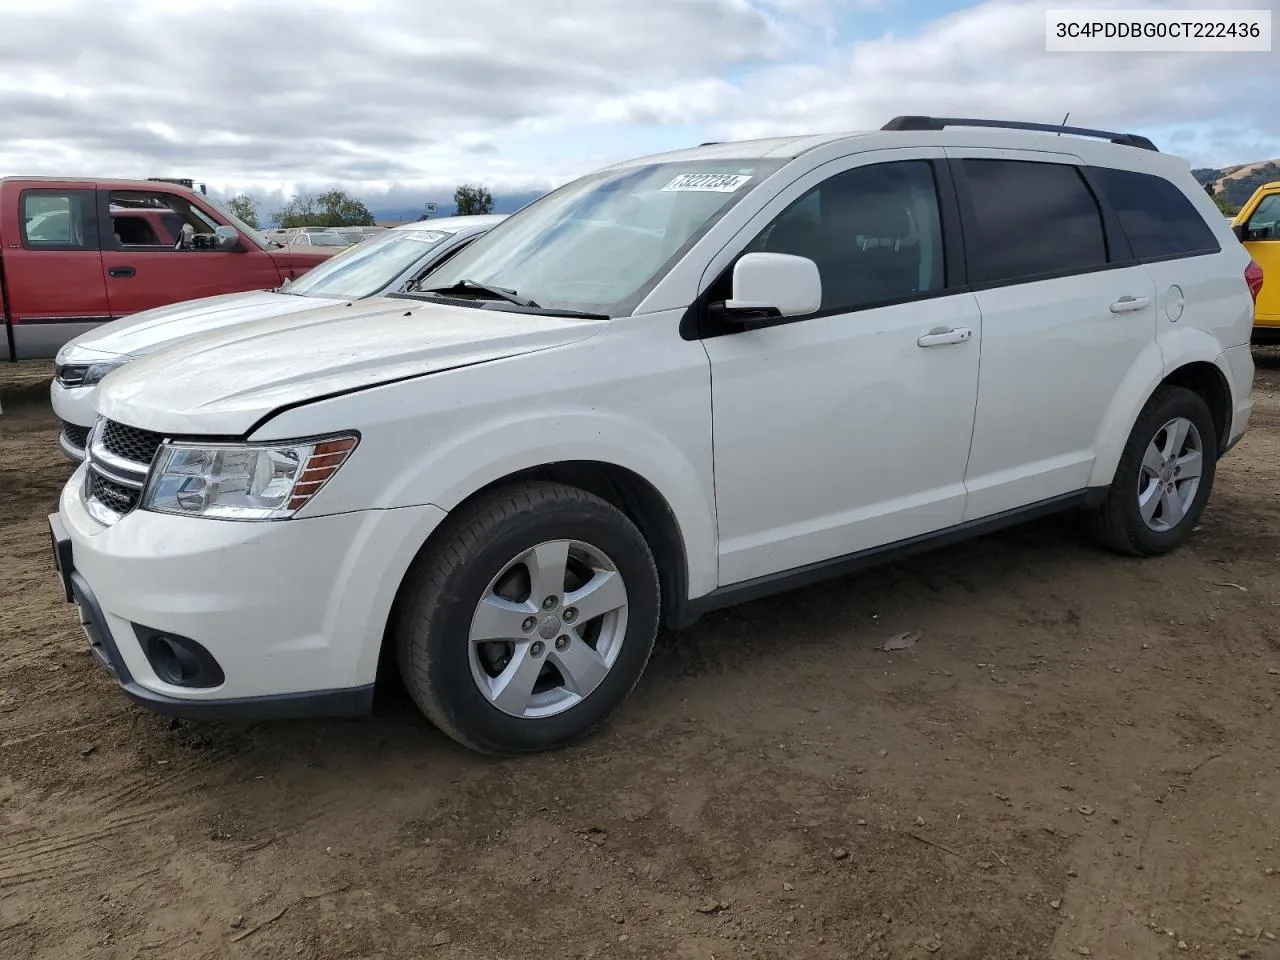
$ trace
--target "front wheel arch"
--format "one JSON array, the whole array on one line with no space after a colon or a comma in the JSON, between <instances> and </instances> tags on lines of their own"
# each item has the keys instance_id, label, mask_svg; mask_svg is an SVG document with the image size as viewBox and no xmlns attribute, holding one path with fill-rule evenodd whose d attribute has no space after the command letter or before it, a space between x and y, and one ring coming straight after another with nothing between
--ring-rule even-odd
<instances>
[{"instance_id":1,"label":"front wheel arch","mask_svg":"<svg viewBox=\"0 0 1280 960\"><path fill-rule=\"evenodd\" d=\"M662 619L669 628L684 625L688 603L688 558L686 545L674 512L660 492L648 481L633 471L608 462L576 460L550 463L518 471L499 478L474 491L449 512L454 513L497 490L533 481L553 482L580 489L599 497L621 510L638 528L648 543L658 567L663 600ZM408 569L412 569L418 558L437 547L442 538L443 523L427 537ZM407 569L399 586L393 608L397 605L409 574ZM387 642L384 634L382 656L386 656Z\"/></svg>"}]
</instances>

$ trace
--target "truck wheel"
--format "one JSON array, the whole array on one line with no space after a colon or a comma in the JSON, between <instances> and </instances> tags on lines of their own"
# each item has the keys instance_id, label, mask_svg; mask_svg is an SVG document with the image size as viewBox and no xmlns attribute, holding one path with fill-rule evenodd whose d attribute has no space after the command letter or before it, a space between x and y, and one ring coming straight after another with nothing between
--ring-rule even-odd
<instances>
[{"instance_id":1,"label":"truck wheel","mask_svg":"<svg viewBox=\"0 0 1280 960\"><path fill-rule=\"evenodd\" d=\"M1183 387L1163 386L1154 393L1139 416L1120 459L1107 499L1091 518L1092 531L1103 544L1120 553L1143 556L1166 553L1185 543L1205 508L1215 476L1218 445L1216 430L1209 407L1199 395Z\"/></svg>"},{"instance_id":2,"label":"truck wheel","mask_svg":"<svg viewBox=\"0 0 1280 960\"><path fill-rule=\"evenodd\" d=\"M392 626L401 674L414 701L443 732L469 748L491 754L530 753L554 748L580 738L606 720L632 692L651 654L659 623L660 587L654 559L642 534L620 510L588 492L559 484L536 482L502 489L460 509L409 571Z\"/></svg>"}]
</instances>

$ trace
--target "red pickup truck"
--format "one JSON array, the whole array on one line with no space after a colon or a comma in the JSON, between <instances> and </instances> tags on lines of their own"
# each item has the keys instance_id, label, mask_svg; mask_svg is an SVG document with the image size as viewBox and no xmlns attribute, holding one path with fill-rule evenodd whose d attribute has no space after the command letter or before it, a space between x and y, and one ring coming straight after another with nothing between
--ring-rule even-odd
<instances>
[{"instance_id":1,"label":"red pickup truck","mask_svg":"<svg viewBox=\"0 0 1280 960\"><path fill-rule=\"evenodd\" d=\"M150 308L217 294L275 288L335 253L333 249L287 250L246 225L204 194L177 182L153 180L133 181L0 177L0 314L4 322L4 336L0 340L0 359L52 358L61 345L98 324Z\"/></svg>"}]
</instances>

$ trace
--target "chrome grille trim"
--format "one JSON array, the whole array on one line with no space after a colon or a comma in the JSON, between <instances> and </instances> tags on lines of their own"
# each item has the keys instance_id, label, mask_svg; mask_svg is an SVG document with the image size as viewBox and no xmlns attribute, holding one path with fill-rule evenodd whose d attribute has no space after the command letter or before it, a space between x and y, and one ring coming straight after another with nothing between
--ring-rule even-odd
<instances>
[{"instance_id":1,"label":"chrome grille trim","mask_svg":"<svg viewBox=\"0 0 1280 960\"><path fill-rule=\"evenodd\" d=\"M164 441L162 435L99 418L89 433L85 451L85 474L83 492L86 508L93 518L104 525L111 525L139 506L146 485L152 461ZM131 458L129 452L147 460Z\"/></svg>"}]
</instances>

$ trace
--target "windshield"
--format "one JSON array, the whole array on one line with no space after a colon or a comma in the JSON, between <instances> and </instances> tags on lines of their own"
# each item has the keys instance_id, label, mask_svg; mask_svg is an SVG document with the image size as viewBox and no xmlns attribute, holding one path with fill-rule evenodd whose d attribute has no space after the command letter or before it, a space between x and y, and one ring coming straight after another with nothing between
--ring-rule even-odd
<instances>
[{"instance_id":1,"label":"windshield","mask_svg":"<svg viewBox=\"0 0 1280 960\"><path fill-rule=\"evenodd\" d=\"M209 196L205 195L200 199L215 210L230 223L247 236L262 249L268 249L271 243L262 232L251 227L230 212L222 205Z\"/></svg>"},{"instance_id":2,"label":"windshield","mask_svg":"<svg viewBox=\"0 0 1280 960\"><path fill-rule=\"evenodd\" d=\"M336 233L318 233L312 233L307 235L311 245L320 246L345 247L350 245L350 241L348 238Z\"/></svg>"},{"instance_id":3,"label":"windshield","mask_svg":"<svg viewBox=\"0 0 1280 960\"><path fill-rule=\"evenodd\" d=\"M346 299L357 299L371 296L383 290L404 272L427 257L454 234L448 232L424 230L404 231L396 230L364 241L345 252L327 260L308 271L289 285L286 292L297 295Z\"/></svg>"},{"instance_id":4,"label":"windshield","mask_svg":"<svg viewBox=\"0 0 1280 960\"><path fill-rule=\"evenodd\" d=\"M574 181L518 212L429 275L420 285L425 289L447 288L464 281L510 290L544 308L620 316L629 314L672 264L729 209L784 161L719 159L652 164L598 173Z\"/></svg>"}]
</instances>

